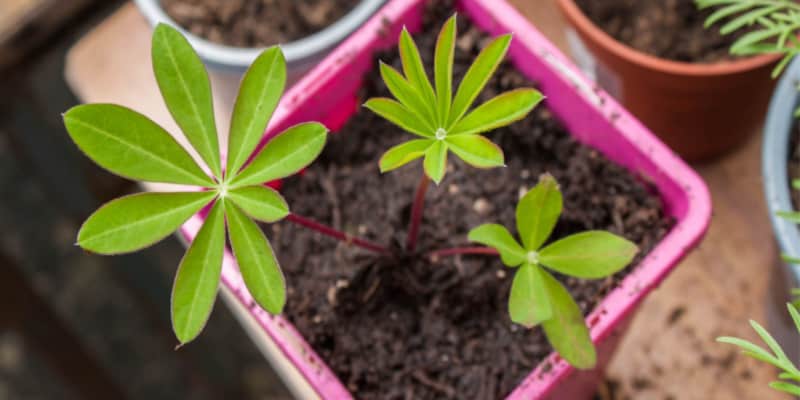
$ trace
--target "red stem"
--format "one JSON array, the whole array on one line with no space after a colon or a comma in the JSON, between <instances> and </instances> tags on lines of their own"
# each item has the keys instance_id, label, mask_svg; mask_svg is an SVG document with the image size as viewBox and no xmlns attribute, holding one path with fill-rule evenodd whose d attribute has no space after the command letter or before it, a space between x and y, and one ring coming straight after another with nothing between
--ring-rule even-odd
<instances>
[{"instance_id":1,"label":"red stem","mask_svg":"<svg viewBox=\"0 0 800 400\"><path fill-rule=\"evenodd\" d=\"M423 215L425 197L430 181L430 180L425 173L423 173L416 191L409 222L408 233L406 244L406 250L412 254L415 249L418 235Z\"/></svg>"},{"instance_id":2,"label":"red stem","mask_svg":"<svg viewBox=\"0 0 800 400\"><path fill-rule=\"evenodd\" d=\"M325 225L301 216L291 213L287 216L287 220L325 235L335 238L348 244L352 244L370 251L382 254L392 254L386 247L374 243L365 239L358 238Z\"/></svg>"},{"instance_id":3,"label":"red stem","mask_svg":"<svg viewBox=\"0 0 800 400\"><path fill-rule=\"evenodd\" d=\"M493 248L487 247L461 247L457 248L451 248L438 250L428 253L428 258L434 262L443 257L458 255L499 255L498 251Z\"/></svg>"}]
</instances>

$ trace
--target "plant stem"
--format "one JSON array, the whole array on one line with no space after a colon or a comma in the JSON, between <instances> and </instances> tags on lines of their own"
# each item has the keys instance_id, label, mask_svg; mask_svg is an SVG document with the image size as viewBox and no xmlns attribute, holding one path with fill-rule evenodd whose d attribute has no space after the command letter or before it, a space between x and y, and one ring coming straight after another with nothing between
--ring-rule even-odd
<instances>
[{"instance_id":1,"label":"plant stem","mask_svg":"<svg viewBox=\"0 0 800 400\"><path fill-rule=\"evenodd\" d=\"M391 254L391 251L385 247L364 239L358 238L315 221L298 215L291 212L286 218L288 221L310 229L327 236L335 238L348 244L352 244L370 251L382 254Z\"/></svg>"},{"instance_id":2,"label":"plant stem","mask_svg":"<svg viewBox=\"0 0 800 400\"><path fill-rule=\"evenodd\" d=\"M423 215L425 197L430 181L427 175L423 173L417 188L416 191L409 222L408 233L406 244L406 250L412 254L415 249L419 230Z\"/></svg>"},{"instance_id":3,"label":"plant stem","mask_svg":"<svg viewBox=\"0 0 800 400\"><path fill-rule=\"evenodd\" d=\"M430 252L427 256L433 262L437 262L440 258L449 256L460 255L499 255L498 251L493 248L487 247L461 247L457 248L442 249Z\"/></svg>"}]
</instances>

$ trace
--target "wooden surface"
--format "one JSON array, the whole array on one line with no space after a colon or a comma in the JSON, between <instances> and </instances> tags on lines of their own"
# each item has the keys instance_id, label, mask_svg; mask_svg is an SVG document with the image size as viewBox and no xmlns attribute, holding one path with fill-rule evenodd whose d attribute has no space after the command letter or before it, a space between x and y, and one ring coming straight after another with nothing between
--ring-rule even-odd
<instances>
[{"instance_id":1,"label":"wooden surface","mask_svg":"<svg viewBox=\"0 0 800 400\"><path fill-rule=\"evenodd\" d=\"M607 373L618 399L784 399L766 386L776 374L773 369L738 355L734 348L714 342L718 335L731 335L756 340L747 323L749 318L764 322L766 318L768 283L777 255L762 194L760 176L760 133L755 133L747 144L726 158L696 168L710 186L714 204L714 217L706 239L646 301L633 323ZM172 132L178 131L159 97L149 63L149 27L134 8L129 4L80 41L69 54L65 73L68 81L78 95L86 102L113 102L132 107L149 116ZM563 20L557 12L553 0L517 0L512 2L559 46L565 45ZM227 126L230 99L216 99L217 121L220 128ZM212 77L212 85L216 85L220 77Z\"/></svg>"}]
</instances>

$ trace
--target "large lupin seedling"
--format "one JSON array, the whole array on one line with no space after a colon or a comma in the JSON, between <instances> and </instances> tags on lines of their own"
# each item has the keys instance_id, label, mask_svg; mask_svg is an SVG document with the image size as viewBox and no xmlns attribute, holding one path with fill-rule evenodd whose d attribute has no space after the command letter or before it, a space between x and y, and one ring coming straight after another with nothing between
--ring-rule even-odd
<instances>
[{"instance_id":1,"label":"large lupin seedling","mask_svg":"<svg viewBox=\"0 0 800 400\"><path fill-rule=\"evenodd\" d=\"M262 183L289 176L312 162L324 148L328 130L319 123L298 124L272 138L248 165L244 165L259 143L284 89L286 78L286 62L279 47L268 48L260 54L244 75L231 119L227 164L223 173L208 75L201 61L188 42L178 31L161 23L155 29L152 41L152 61L157 82L170 113L188 140L211 171L211 175L205 173L184 148L161 127L146 117L128 108L110 104L90 104L77 106L64 113L64 122L71 137L84 153L102 167L120 176L141 181L172 183L203 188L170 193L141 193L113 200L92 214L80 229L77 244L88 251L103 254L118 254L132 252L154 244L175 231L189 218L206 207L210 207L205 221L180 263L174 283L171 310L173 329L180 343L184 344L196 338L206 324L216 298L227 232L245 284L257 303L272 314L280 313L286 301L285 281L269 242L254 220L275 222L289 215L289 208L280 194Z\"/></svg>"}]
</instances>

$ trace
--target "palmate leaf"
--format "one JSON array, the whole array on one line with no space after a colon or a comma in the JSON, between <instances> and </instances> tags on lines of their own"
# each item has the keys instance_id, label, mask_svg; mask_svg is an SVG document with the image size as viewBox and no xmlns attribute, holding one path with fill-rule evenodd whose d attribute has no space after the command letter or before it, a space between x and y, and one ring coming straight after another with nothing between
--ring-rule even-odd
<instances>
[{"instance_id":1,"label":"palmate leaf","mask_svg":"<svg viewBox=\"0 0 800 400\"><path fill-rule=\"evenodd\" d=\"M605 277L617 272L629 264L638 251L637 245L621 237L605 231L588 231L572 235L557 241L547 246L539 252L539 261L544 265L563 274L586 279L595 279Z\"/></svg>"},{"instance_id":2,"label":"palmate leaf","mask_svg":"<svg viewBox=\"0 0 800 400\"><path fill-rule=\"evenodd\" d=\"M184 256L178 268L174 282L171 300L171 313L173 330L180 343L184 344L196 338L205 326L212 310L217 294L225 245L224 200L220 199L212 207L203 225Z\"/></svg>"},{"instance_id":3,"label":"palmate leaf","mask_svg":"<svg viewBox=\"0 0 800 400\"><path fill-rule=\"evenodd\" d=\"M577 368L592 368L596 362L596 353L579 307L566 289L544 267L550 268L569 276L596 278L610 275L629 263L637 250L636 246L624 239L607 232L597 231L584 232L567 237L538 250L551 234L562 211L563 199L558 184L552 176L544 174L537 185L521 198L516 209L517 228L522 239L523 245L516 242L509 231L501 225L491 224L482 225L470 231L469 240L481 243L498 251L504 264L511 267L522 264L515 274L509 297L509 311L512 321L528 327L541 323L548 340L564 359Z\"/></svg>"},{"instance_id":4,"label":"palmate leaf","mask_svg":"<svg viewBox=\"0 0 800 400\"><path fill-rule=\"evenodd\" d=\"M87 104L73 107L64 114L63 119L71 138L84 153L100 166L120 176L136 180L204 186L208 187L213 185L213 181L203 172L189 155L164 129L143 115L124 107L111 104Z\"/></svg>"},{"instance_id":5,"label":"palmate leaf","mask_svg":"<svg viewBox=\"0 0 800 400\"><path fill-rule=\"evenodd\" d=\"M550 299L550 295L545 284L545 279L544 275L548 273L538 266L529 263L525 263L517 270L513 279L510 291L508 308L511 320L516 323L524 326L530 328L543 322L553 318L553 311Z\"/></svg>"},{"instance_id":6,"label":"palmate leaf","mask_svg":"<svg viewBox=\"0 0 800 400\"><path fill-rule=\"evenodd\" d=\"M516 267L523 263L526 259L527 253L517 242L510 233L504 226L497 224L485 224L472 229L467 236L470 241L480 243L493 248L498 251L504 264L510 267Z\"/></svg>"},{"instance_id":7,"label":"palmate leaf","mask_svg":"<svg viewBox=\"0 0 800 400\"><path fill-rule=\"evenodd\" d=\"M283 197L276 190L262 186L249 186L230 190L227 195L227 198L244 211L248 215L253 218L260 221L270 223L278 221L286 217L289 213L289 208Z\"/></svg>"},{"instance_id":8,"label":"palmate leaf","mask_svg":"<svg viewBox=\"0 0 800 400\"><path fill-rule=\"evenodd\" d=\"M230 128L227 165L227 174L236 174L256 147L263 135L267 125L279 101L284 89L286 78L286 64L284 56L279 47L274 46L262 52L244 74L233 110Z\"/></svg>"},{"instance_id":9,"label":"palmate leaf","mask_svg":"<svg viewBox=\"0 0 800 400\"><path fill-rule=\"evenodd\" d=\"M270 245L261 229L236 206L230 202L226 202L225 206L228 219L228 230L232 248L245 284L256 302L263 308L273 314L281 313L286 301L286 291L284 278Z\"/></svg>"},{"instance_id":10,"label":"palmate leaf","mask_svg":"<svg viewBox=\"0 0 800 400\"><path fill-rule=\"evenodd\" d=\"M385 98L374 98L367 101L365 107L405 130L426 139L435 139L444 143L426 145L421 140L407 146L395 146L380 159L381 172L393 170L420 157L420 153L425 152L424 173L437 184L441 182L446 172L447 149L469 164L479 168L487 168L504 166L503 154L499 147L482 137L468 138L458 137L477 134L512 123L524 117L542 98L540 93L532 89L523 89L500 95L484 104L462 119L505 55L511 39L510 35L501 36L484 48L467 71L453 99L453 68L456 34L456 15L452 15L444 25L439 33L435 46L433 67L435 88L431 85L417 47L408 31L404 27L399 39L399 49L404 76L391 67L381 62L380 69L384 82L397 101Z\"/></svg>"},{"instance_id":11,"label":"palmate leaf","mask_svg":"<svg viewBox=\"0 0 800 400\"><path fill-rule=\"evenodd\" d=\"M221 171L219 145L214 116L211 89L207 72L202 62L187 40L175 29L160 22L153 31L151 56L155 76L161 93L172 116L186 137L217 178L222 179Z\"/></svg>"},{"instance_id":12,"label":"palmate leaf","mask_svg":"<svg viewBox=\"0 0 800 400\"><path fill-rule=\"evenodd\" d=\"M516 219L517 229L526 250L533 251L538 250L552 232L562 211L563 203L562 195L555 179L550 174L545 174L540 179L539 183L521 198L516 209Z\"/></svg>"},{"instance_id":13,"label":"palmate leaf","mask_svg":"<svg viewBox=\"0 0 800 400\"><path fill-rule=\"evenodd\" d=\"M580 309L567 290L554 278L548 273L542 273L545 289L549 296L552 308L552 318L542 322L542 326L549 342L559 354L563 358L573 366L579 369L592 369L596 364L596 352Z\"/></svg>"},{"instance_id":14,"label":"palmate leaf","mask_svg":"<svg viewBox=\"0 0 800 400\"><path fill-rule=\"evenodd\" d=\"M239 174L230 181L233 188L258 184L284 178L297 172L311 163L321 152L326 142L328 130L324 125L317 123L302 123L292 127L270 139L249 165Z\"/></svg>"},{"instance_id":15,"label":"palmate leaf","mask_svg":"<svg viewBox=\"0 0 800 400\"><path fill-rule=\"evenodd\" d=\"M78 236L78 245L87 250L102 254L118 254L130 252L144 248L164 238L178 229L183 223L209 203L216 196L214 192L147 193L136 194L120 198L107 203L90 216L80 229Z\"/></svg>"}]
</instances>

